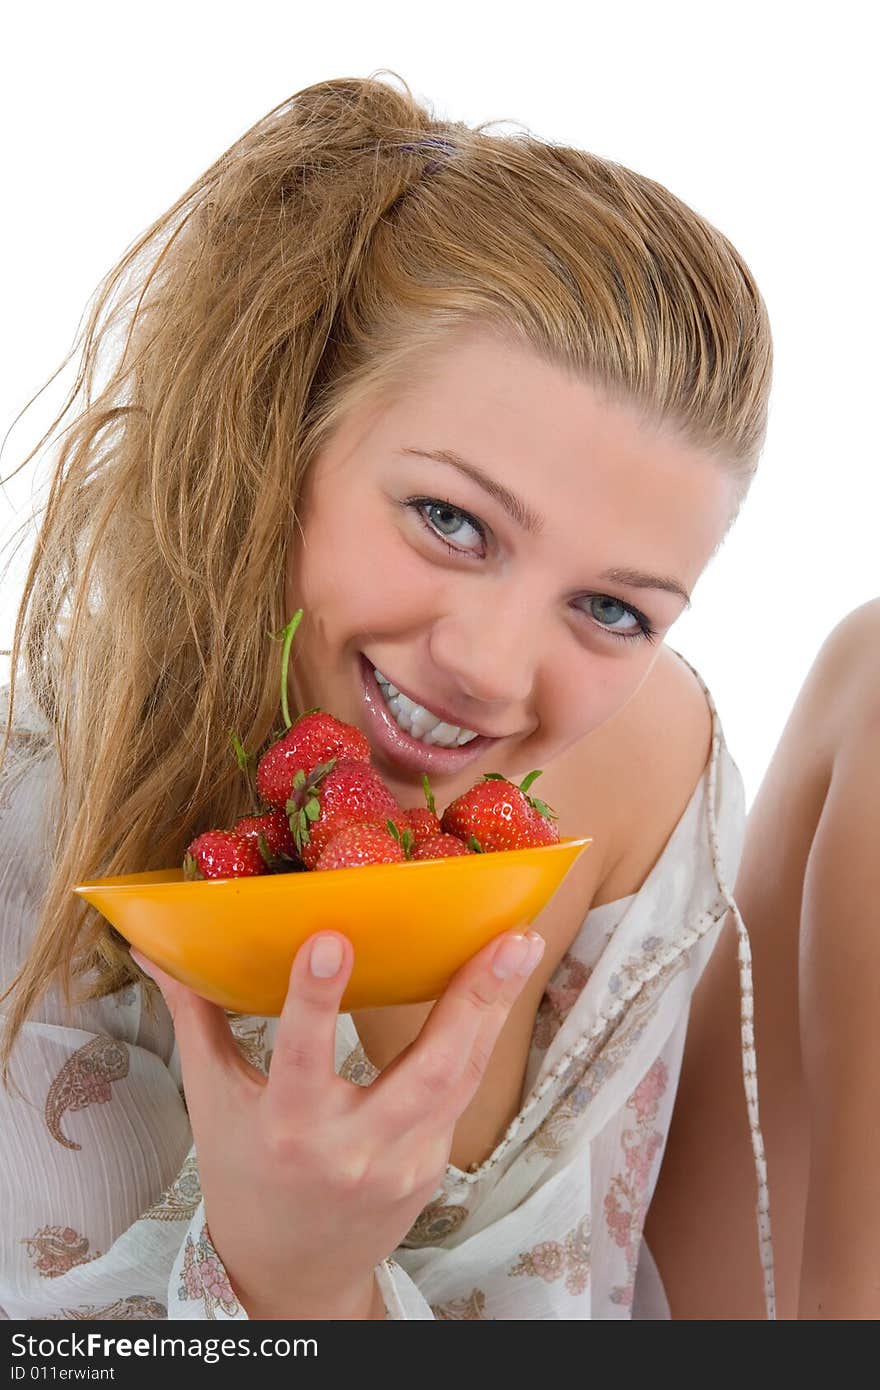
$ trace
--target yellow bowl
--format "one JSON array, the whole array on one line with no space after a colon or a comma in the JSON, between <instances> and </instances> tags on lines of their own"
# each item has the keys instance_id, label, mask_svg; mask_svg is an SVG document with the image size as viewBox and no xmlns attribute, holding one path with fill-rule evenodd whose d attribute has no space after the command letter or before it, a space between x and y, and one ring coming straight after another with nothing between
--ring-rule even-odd
<instances>
[{"instance_id":1,"label":"yellow bowl","mask_svg":"<svg viewBox=\"0 0 880 1390\"><path fill-rule=\"evenodd\" d=\"M186 881L178 868L112 877L77 885L73 890L95 906L127 941L179 981L228 1010L261 1016L277 1016L282 1008L293 958L304 941L316 931L333 928L348 936L354 947L354 968L341 1005L347 1010L435 1000L458 968L498 933L531 922L546 904L590 839L569 839L554 845L446 859L239 879Z\"/></svg>"}]
</instances>

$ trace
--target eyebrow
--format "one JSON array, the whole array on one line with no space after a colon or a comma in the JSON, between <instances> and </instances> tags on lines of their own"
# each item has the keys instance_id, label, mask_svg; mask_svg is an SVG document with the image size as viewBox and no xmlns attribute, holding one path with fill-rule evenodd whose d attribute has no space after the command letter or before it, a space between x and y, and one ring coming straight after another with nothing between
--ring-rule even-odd
<instances>
[{"instance_id":1,"label":"eyebrow","mask_svg":"<svg viewBox=\"0 0 880 1390\"><path fill-rule=\"evenodd\" d=\"M467 461L451 450L429 450L406 447L401 452L406 455L427 458L450 466L469 478L496 500L518 525L530 535L539 535L545 526L545 519L525 505L516 495L475 464Z\"/></svg>"},{"instance_id":2,"label":"eyebrow","mask_svg":"<svg viewBox=\"0 0 880 1390\"><path fill-rule=\"evenodd\" d=\"M686 589L675 579L643 573L639 571L623 568L616 568L605 571L600 575L600 579L636 588L647 588L663 590L671 593L684 599L686 607L691 608L691 599Z\"/></svg>"},{"instance_id":3,"label":"eyebrow","mask_svg":"<svg viewBox=\"0 0 880 1390\"><path fill-rule=\"evenodd\" d=\"M448 465L470 479L500 504L512 519L529 535L540 535L545 525L545 519L530 508L512 492L477 465L464 459L452 450L431 450L405 446L400 452L404 455L424 458ZM690 596L682 584L673 578L650 574L624 567L606 570L600 575L601 579L635 588L649 588L669 592L683 599L687 608L691 606Z\"/></svg>"}]
</instances>

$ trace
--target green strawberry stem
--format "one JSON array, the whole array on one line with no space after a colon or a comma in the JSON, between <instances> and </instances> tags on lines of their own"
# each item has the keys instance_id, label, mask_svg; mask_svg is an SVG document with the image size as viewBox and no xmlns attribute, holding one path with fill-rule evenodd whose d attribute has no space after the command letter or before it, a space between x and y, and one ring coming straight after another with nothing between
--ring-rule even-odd
<instances>
[{"instance_id":1,"label":"green strawberry stem","mask_svg":"<svg viewBox=\"0 0 880 1390\"><path fill-rule=\"evenodd\" d=\"M529 788L538 776L542 775L542 770L535 770L526 776L519 785L520 790L524 793L527 793Z\"/></svg>"},{"instance_id":2,"label":"green strawberry stem","mask_svg":"<svg viewBox=\"0 0 880 1390\"><path fill-rule=\"evenodd\" d=\"M233 729L229 729L229 734L233 745L238 766L244 775L246 780L254 813L259 815L261 808L257 793L253 775L252 764L255 758L246 752L241 740Z\"/></svg>"},{"instance_id":3,"label":"green strawberry stem","mask_svg":"<svg viewBox=\"0 0 880 1390\"><path fill-rule=\"evenodd\" d=\"M392 838L401 846L406 860L411 860L411 850L413 846L413 839L412 832L409 828L405 828L402 835L397 825L392 819L387 818L385 824L388 831Z\"/></svg>"},{"instance_id":4,"label":"green strawberry stem","mask_svg":"<svg viewBox=\"0 0 880 1390\"><path fill-rule=\"evenodd\" d=\"M335 756L311 770L307 780L304 769L298 769L293 780L291 797L286 804L288 823L298 851L300 855L310 839L309 822L318 821L320 814L320 803L314 792L321 781L334 767L338 759Z\"/></svg>"},{"instance_id":5,"label":"green strawberry stem","mask_svg":"<svg viewBox=\"0 0 880 1390\"><path fill-rule=\"evenodd\" d=\"M524 794L529 805L545 818L550 819L558 819L557 813L546 803L539 799L528 796L528 790L537 777L542 776L542 770L533 770L518 784L518 789ZM484 775L483 780L497 780L510 781L501 774L490 773Z\"/></svg>"},{"instance_id":6,"label":"green strawberry stem","mask_svg":"<svg viewBox=\"0 0 880 1390\"><path fill-rule=\"evenodd\" d=\"M201 880L203 877L199 869L196 858L191 853L186 853L184 860L183 869L185 880L190 881Z\"/></svg>"},{"instance_id":7,"label":"green strawberry stem","mask_svg":"<svg viewBox=\"0 0 880 1390\"><path fill-rule=\"evenodd\" d=\"M431 789L427 774L423 774L421 781L425 796L428 809L435 815L436 811L435 799Z\"/></svg>"},{"instance_id":8,"label":"green strawberry stem","mask_svg":"<svg viewBox=\"0 0 880 1390\"><path fill-rule=\"evenodd\" d=\"M481 845L475 835L471 834L468 838L467 843L469 848L475 853L484 853Z\"/></svg>"},{"instance_id":9,"label":"green strawberry stem","mask_svg":"<svg viewBox=\"0 0 880 1390\"><path fill-rule=\"evenodd\" d=\"M289 713L288 698L288 672L290 652L293 639L303 615L303 609L299 608L282 631L278 639L283 641L281 661L281 705L286 731L293 725Z\"/></svg>"}]
</instances>

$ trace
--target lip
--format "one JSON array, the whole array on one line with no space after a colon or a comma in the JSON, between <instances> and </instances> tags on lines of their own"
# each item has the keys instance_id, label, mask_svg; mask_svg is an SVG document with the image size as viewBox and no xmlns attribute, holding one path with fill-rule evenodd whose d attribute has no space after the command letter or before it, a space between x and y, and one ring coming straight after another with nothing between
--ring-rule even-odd
<instances>
[{"instance_id":1,"label":"lip","mask_svg":"<svg viewBox=\"0 0 880 1390\"><path fill-rule=\"evenodd\" d=\"M375 751L406 771L414 774L431 773L440 776L456 774L480 758L487 748L500 741L496 738L480 735L460 748L444 748L437 745L426 745L406 733L399 727L387 707L374 673L373 665L364 654L359 653L367 727L365 731ZM432 712L447 718L444 710L431 704ZM461 727L458 721L450 717L447 722Z\"/></svg>"}]
</instances>

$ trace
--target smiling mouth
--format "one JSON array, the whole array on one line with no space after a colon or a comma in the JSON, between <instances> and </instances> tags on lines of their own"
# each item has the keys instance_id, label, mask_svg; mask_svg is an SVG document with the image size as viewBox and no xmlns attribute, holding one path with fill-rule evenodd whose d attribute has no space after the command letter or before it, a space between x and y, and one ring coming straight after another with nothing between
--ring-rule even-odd
<instances>
[{"instance_id":1,"label":"smiling mouth","mask_svg":"<svg viewBox=\"0 0 880 1390\"><path fill-rule=\"evenodd\" d=\"M398 727L412 738L426 745L453 749L462 747L481 736L478 732L449 722L440 714L435 713L404 694L377 669L372 666L373 673L382 695L385 705Z\"/></svg>"}]
</instances>

